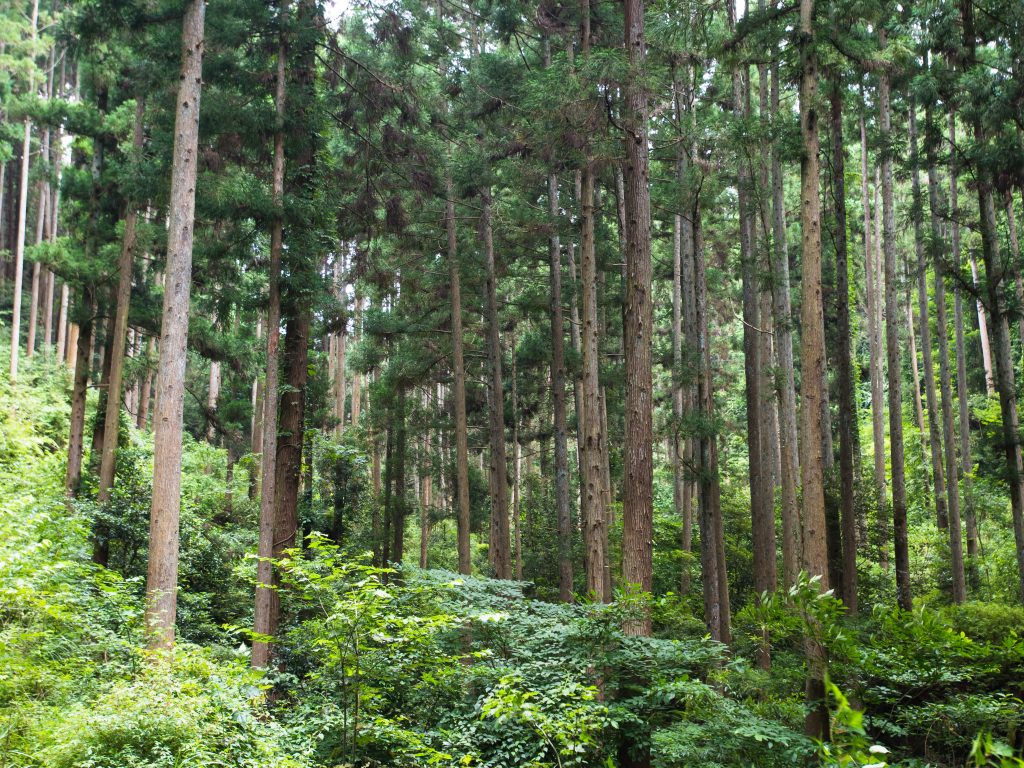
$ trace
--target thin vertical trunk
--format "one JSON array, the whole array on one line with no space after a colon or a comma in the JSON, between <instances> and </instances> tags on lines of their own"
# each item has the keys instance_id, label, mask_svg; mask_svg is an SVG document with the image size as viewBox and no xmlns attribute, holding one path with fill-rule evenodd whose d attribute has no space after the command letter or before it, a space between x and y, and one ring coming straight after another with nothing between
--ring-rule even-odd
<instances>
[{"instance_id":1,"label":"thin vertical trunk","mask_svg":"<svg viewBox=\"0 0 1024 768\"><path fill-rule=\"evenodd\" d=\"M193 233L205 12L205 0L192 0L185 8L182 42L182 63L176 111L165 279L154 435L154 470L149 542L149 561L146 586L147 602L145 622L149 633L148 645L153 649L170 650L174 641L177 587L184 382L189 311Z\"/></svg>"},{"instance_id":2,"label":"thin vertical trunk","mask_svg":"<svg viewBox=\"0 0 1024 768\"><path fill-rule=\"evenodd\" d=\"M10 384L15 385L17 378L20 341L21 308L24 266L24 256L28 207L29 168L31 148L31 135L32 125L30 119L27 115L24 119L18 207L17 232L15 242L15 271L13 291L9 378ZM36 40L39 4L38 0L33 0L30 25L31 41L33 48ZM30 76L28 92L32 93L35 87Z\"/></svg>"},{"instance_id":3,"label":"thin vertical trunk","mask_svg":"<svg viewBox=\"0 0 1024 768\"><path fill-rule=\"evenodd\" d=\"M277 628L273 590L274 572L272 560L275 547L276 481L278 456L279 358L281 315L281 263L283 247L284 193L285 169L284 134L285 127L288 43L286 30L288 22L288 3L282 2L279 12L279 40L275 95L276 119L272 175L272 197L276 213L271 226L267 321L266 364L261 425L260 498L257 577L254 608L254 631L265 638L253 641L250 664L256 669L270 666L272 651L269 641Z\"/></svg>"},{"instance_id":4,"label":"thin vertical trunk","mask_svg":"<svg viewBox=\"0 0 1024 768\"><path fill-rule=\"evenodd\" d=\"M625 0L625 42L628 52L629 69L625 91L626 107L623 115L626 160L623 166L626 246L626 287L624 320L625 416L623 511L623 580L627 586L636 585L646 594L652 589L653 523L653 406L652 353L653 323L650 202L647 112L647 95L643 79L646 65L643 0ZM626 622L626 633L649 636L652 630L649 613L639 620Z\"/></svg>"},{"instance_id":5,"label":"thin vertical trunk","mask_svg":"<svg viewBox=\"0 0 1024 768\"><path fill-rule=\"evenodd\" d=\"M871 203L868 178L869 170L865 122L862 115L860 122L861 154L861 186L864 227L863 233L866 289L866 308L869 342L869 372L871 399L875 500L877 519L882 532L880 539L880 560L884 570L888 568L888 535L886 521L887 499L887 483L885 465L885 417L882 346L880 322L880 285L883 278L878 259L879 243L872 236Z\"/></svg>"},{"instance_id":6,"label":"thin vertical trunk","mask_svg":"<svg viewBox=\"0 0 1024 768\"><path fill-rule=\"evenodd\" d=\"M496 577L500 579L512 578L508 503L507 462L505 439L504 398L501 347L497 293L497 278L490 212L490 190L481 192L481 234L485 256L487 336L491 397L489 417L491 494L491 516L489 546L489 558Z\"/></svg>"},{"instance_id":7,"label":"thin vertical trunk","mask_svg":"<svg viewBox=\"0 0 1024 768\"><path fill-rule=\"evenodd\" d=\"M882 70L879 80L879 104L882 154L881 159L882 193L882 216L885 287L885 323L886 339L892 497L892 510L897 597L900 608L909 611L912 607L909 566L909 550L907 534L907 505L901 395L902 391L898 321L900 311L897 291L895 215L893 189L892 153L890 149L891 119L889 72ZM881 48L886 48L887 32L882 27L878 32Z\"/></svg>"},{"instance_id":8,"label":"thin vertical trunk","mask_svg":"<svg viewBox=\"0 0 1024 768\"><path fill-rule=\"evenodd\" d=\"M993 371L993 367L989 329L986 309L980 297L981 291L979 272L976 255L973 250L969 250L969 257L973 284L977 297L976 304L980 341L985 379L987 396L994 399L996 397L995 378Z\"/></svg>"},{"instance_id":9,"label":"thin vertical trunk","mask_svg":"<svg viewBox=\"0 0 1024 768\"><path fill-rule=\"evenodd\" d=\"M922 463L924 467L923 480L926 498L931 497L931 469L928 462L928 435L925 424L922 393L920 384L921 373L917 355L917 346L913 306L911 295L911 273L909 263L905 263L906 318L911 366L916 424L920 443Z\"/></svg>"},{"instance_id":10,"label":"thin vertical trunk","mask_svg":"<svg viewBox=\"0 0 1024 768\"><path fill-rule=\"evenodd\" d=\"M709 429L703 429L698 433L696 454L698 473L698 519L700 528L702 579L705 621L712 639L726 644L731 641L729 597L725 563L720 561L720 555L724 550L716 437ZM709 327L709 303L707 289L706 270L700 224L700 197L693 200L695 313L698 333L697 342L699 357L697 389L697 409L703 423L714 424L714 388Z\"/></svg>"},{"instance_id":11,"label":"thin vertical trunk","mask_svg":"<svg viewBox=\"0 0 1024 768\"><path fill-rule=\"evenodd\" d=\"M118 267L115 314L112 338L107 341L110 351L110 375L107 393L104 432L107 437L104 441L100 463L98 501L102 504L110 500L114 484L125 361L125 352L134 262L137 243L137 210L132 201L128 201ZM136 103L133 132L133 154L140 159L144 138L143 130L144 100L138 96Z\"/></svg>"},{"instance_id":12,"label":"thin vertical trunk","mask_svg":"<svg viewBox=\"0 0 1024 768\"><path fill-rule=\"evenodd\" d=\"M513 450L512 463L512 512L514 561L514 575L516 580L523 581L522 531L520 522L521 480L521 453L519 423L519 410L517 376L516 346L514 334L511 340L511 397L512 419L512 446Z\"/></svg>"},{"instance_id":13,"label":"thin vertical trunk","mask_svg":"<svg viewBox=\"0 0 1024 768\"><path fill-rule=\"evenodd\" d=\"M447 237L447 255L449 267L449 287L451 307L453 391L454 403L456 443L456 482L458 501L458 515L457 520L459 573L467 574L472 572L470 544L470 511L468 457L468 431L466 411L466 379L463 346L463 331L460 280L460 271L456 231L453 185L449 174L446 178L446 197L445 222Z\"/></svg>"},{"instance_id":14,"label":"thin vertical trunk","mask_svg":"<svg viewBox=\"0 0 1024 768\"><path fill-rule=\"evenodd\" d=\"M837 73L833 80L831 91L831 113L833 156L832 182L835 211L835 232L838 356L840 464L840 517L842 533L842 599L849 613L855 615L857 611L857 540L855 502L855 431L858 427L853 392L854 378L851 343L849 296L849 280L845 175L846 149L843 133L843 108L842 83Z\"/></svg>"},{"instance_id":15,"label":"thin vertical trunk","mask_svg":"<svg viewBox=\"0 0 1024 768\"><path fill-rule=\"evenodd\" d=\"M913 217L915 248L917 265L918 306L924 376L928 413L928 438L934 486L937 527L942 530L948 527L946 488L943 466L941 437L940 414L936 390L929 317L929 303L927 287L927 261L923 229L923 199L920 182L920 156L918 144L916 106L912 98L909 110L909 136L911 147L912 167ZM938 331L941 336L945 333L945 328L939 327Z\"/></svg>"},{"instance_id":16,"label":"thin vertical trunk","mask_svg":"<svg viewBox=\"0 0 1024 768\"><path fill-rule=\"evenodd\" d=\"M801 330L801 474L803 510L803 565L809 575L820 576L820 590L828 590L828 574L824 485L825 458L822 442L823 425L820 416L824 394L825 350L821 263L821 202L819 186L819 151L818 118L815 102L818 83L818 68L813 29L814 0L801 0L799 45L801 56L801 72L799 102L803 153L801 161L801 214L803 297ZM827 669L827 652L819 641L809 634L804 642L808 663L806 694L809 708L805 723L806 732L816 738L828 740L829 724L824 682Z\"/></svg>"},{"instance_id":17,"label":"thin vertical trunk","mask_svg":"<svg viewBox=\"0 0 1024 768\"><path fill-rule=\"evenodd\" d=\"M693 296L693 232L692 221L682 213L686 208L685 192L678 201L679 210L673 218L672 355L673 426L671 432L671 458L673 470L673 499L675 512L681 524L681 547L684 554L692 550L693 511L692 507L693 485L687 474L686 465L693 443L683 435L683 418L693 407L693 387L684 382L684 336L691 345L695 338ZM675 169L676 181L682 189L686 182L688 160L684 143L683 118L684 100L689 108L689 85L684 86L675 70L673 76L673 98L678 140ZM687 595L690 587L690 572L689 561L684 559L681 571L680 594Z\"/></svg>"},{"instance_id":18,"label":"thin vertical trunk","mask_svg":"<svg viewBox=\"0 0 1024 768\"><path fill-rule=\"evenodd\" d=\"M581 507L587 594L597 602L604 602L610 597L605 594L607 545L606 515L603 506L607 494L602 466L599 367L599 324L597 294L597 265L595 243L595 167L588 147L581 171L578 201L580 209L580 274L579 291L582 307L580 331L582 362L579 414L583 418L578 427L582 435L580 443ZM591 40L590 0L581 0L581 53L584 59L589 59Z\"/></svg>"},{"instance_id":19,"label":"thin vertical trunk","mask_svg":"<svg viewBox=\"0 0 1024 768\"><path fill-rule=\"evenodd\" d=\"M581 225L580 260L581 327L582 377L580 389L581 440L581 518L585 551L587 593L597 602L605 602L606 539L608 535L603 504L606 496L602 464L600 403L597 295L597 269L594 236L594 168L588 163L581 175L580 221Z\"/></svg>"},{"instance_id":20,"label":"thin vertical trunk","mask_svg":"<svg viewBox=\"0 0 1024 768\"><path fill-rule=\"evenodd\" d=\"M558 180L554 174L548 174L548 213L551 218L552 234L549 238L549 274L550 294L552 413L554 432L554 483L558 538L559 566L559 599L564 602L571 602L573 594L572 527L569 492L568 446L566 408L566 369L564 351L564 325L561 286L561 263L560 242L557 225L559 215Z\"/></svg>"},{"instance_id":21,"label":"thin vertical trunk","mask_svg":"<svg viewBox=\"0 0 1024 768\"><path fill-rule=\"evenodd\" d=\"M146 350L146 371L142 383L139 400L137 428L142 429L146 429L150 407L150 402L154 378L154 373L151 367L151 362L156 353L156 338L152 336L148 340Z\"/></svg>"},{"instance_id":22,"label":"thin vertical trunk","mask_svg":"<svg viewBox=\"0 0 1024 768\"><path fill-rule=\"evenodd\" d=\"M1006 466L1006 478L1011 505L1018 571L1019 598L1024 600L1024 463L1021 450L1014 371L1010 342L1009 324L1005 292L1008 275L1000 256L992 176L983 161L976 165L975 174L978 198L983 259L985 264L987 297L994 327L996 385L1000 401ZM975 49L977 42L975 33L973 3L969 0L965 0L961 5L962 19L968 66L975 64ZM988 144L988 138L979 113L975 113L973 129L975 145L982 148Z\"/></svg>"},{"instance_id":23,"label":"thin vertical trunk","mask_svg":"<svg viewBox=\"0 0 1024 768\"><path fill-rule=\"evenodd\" d=\"M979 538L972 489L973 461L971 455L969 406L964 335L963 300L961 287L957 282L954 286L954 318L956 349L958 418L961 478L963 483L963 496L968 564L966 569L970 578L976 578L976 559L979 553ZM952 263L958 271L962 261L959 218L957 162L953 152L949 165L950 210ZM951 111L948 116L949 141L951 146L955 146L955 115Z\"/></svg>"},{"instance_id":24,"label":"thin vertical trunk","mask_svg":"<svg viewBox=\"0 0 1024 768\"><path fill-rule=\"evenodd\" d=\"M778 404L780 435L781 478L781 513L782 519L784 584L788 587L794 584L801 568L802 536L798 498L798 480L799 472L797 415L793 350L793 320L790 295L790 281L783 185L784 181L779 149L773 143L771 147L773 256L773 310L779 371ZM772 62L771 105L774 121L779 115L780 86L778 62Z\"/></svg>"},{"instance_id":25,"label":"thin vertical trunk","mask_svg":"<svg viewBox=\"0 0 1024 768\"><path fill-rule=\"evenodd\" d=\"M937 161L937 150L941 139L933 114L933 107L929 104L926 109L926 151L927 155L931 245L931 259L934 272L934 296L936 307L936 333L938 338L942 423L946 478L948 482L948 524L950 547L950 569L952 580L952 597L955 604L966 601L966 590L960 508L957 479L958 475L954 426L945 283L943 252L945 245L941 223L947 214L945 196L940 194Z\"/></svg>"},{"instance_id":26,"label":"thin vertical trunk","mask_svg":"<svg viewBox=\"0 0 1024 768\"><path fill-rule=\"evenodd\" d=\"M214 419L218 405L221 383L221 363L215 360L210 362L208 381L207 400L206 404L207 414L206 442L213 444L216 436L216 431Z\"/></svg>"},{"instance_id":27,"label":"thin vertical trunk","mask_svg":"<svg viewBox=\"0 0 1024 768\"><path fill-rule=\"evenodd\" d=\"M362 390L362 376L359 372L355 372L353 376L351 398L351 423L353 427L357 427L359 422L361 406ZM353 329L354 338L357 342L361 339L362 317L362 297L357 289L354 299L355 303Z\"/></svg>"},{"instance_id":28,"label":"thin vertical trunk","mask_svg":"<svg viewBox=\"0 0 1024 768\"><path fill-rule=\"evenodd\" d=\"M27 332L26 357L31 358L35 352L38 330L39 309L42 286L42 263L36 260L33 264L30 298L29 319ZM46 229L48 201L48 187L43 179L38 182L35 238L34 243L36 247L40 246L44 240ZM43 131L41 159L48 155L49 129Z\"/></svg>"},{"instance_id":29,"label":"thin vertical trunk","mask_svg":"<svg viewBox=\"0 0 1024 768\"><path fill-rule=\"evenodd\" d=\"M763 455L764 431L766 422L762 409L763 401L760 389L762 374L762 346L760 337L763 332L760 311L757 262L754 244L754 209L751 203L752 182L749 162L742 149L738 157L737 182L739 233L742 283L743 341L749 481L752 525L752 545L755 594L773 590L776 584L776 569L773 504L766 480L770 475ZM738 122L750 117L749 82L747 64L735 66L732 75L733 115ZM734 29L736 22L734 4L728 4L729 24Z\"/></svg>"},{"instance_id":30,"label":"thin vertical trunk","mask_svg":"<svg viewBox=\"0 0 1024 768\"><path fill-rule=\"evenodd\" d=\"M70 301L70 290L68 284L62 280L60 292L60 298L57 323L56 358L57 360L66 362L66 358L68 335L68 308Z\"/></svg>"},{"instance_id":31,"label":"thin vertical trunk","mask_svg":"<svg viewBox=\"0 0 1024 768\"><path fill-rule=\"evenodd\" d=\"M392 497L392 532L391 561L400 565L404 558L404 537L407 512L406 475L407 432L406 427L406 389L404 384L400 384L395 399L394 438L393 454L388 460L394 462L394 470L392 474L394 489Z\"/></svg>"},{"instance_id":32,"label":"thin vertical trunk","mask_svg":"<svg viewBox=\"0 0 1024 768\"><path fill-rule=\"evenodd\" d=\"M73 327L79 329L70 343L76 345L69 429L68 452L65 481L65 492L72 497L77 497L81 478L84 443L85 418L89 373L90 358L88 352L92 340L93 328L93 296L91 286L85 286L81 299L81 321Z\"/></svg>"}]
</instances>

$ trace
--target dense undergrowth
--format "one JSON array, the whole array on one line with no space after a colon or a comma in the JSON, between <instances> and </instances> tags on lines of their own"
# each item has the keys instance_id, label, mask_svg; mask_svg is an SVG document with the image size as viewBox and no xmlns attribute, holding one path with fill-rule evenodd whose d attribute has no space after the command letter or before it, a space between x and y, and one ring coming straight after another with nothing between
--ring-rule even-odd
<instances>
[{"instance_id":1,"label":"dense undergrowth","mask_svg":"<svg viewBox=\"0 0 1024 768\"><path fill-rule=\"evenodd\" d=\"M627 638L620 628L637 602L624 596L613 606L561 605L529 597L532 585L458 576L446 571L380 570L364 556L313 533L288 562L285 602L289 625L280 649L285 671L264 677L249 670L247 648L254 574L255 516L243 472L226 488L223 455L203 443L187 441L183 500L180 641L171 664L157 663L142 650L140 632L150 454L147 437L123 425L117 493L110 506L64 502L62 445L67 427L65 373L36 357L15 390L0 382L0 749L0 767L125 768L188 766L621 766L630 749L649 747L654 766L933 765L1016 765L1024 727L1024 609L991 603L920 609L910 615L882 607L849 621L836 601L806 585L739 612L731 649L708 641L685 603L670 596L655 602L656 638ZM816 626L832 657L833 744L816 745L803 736L803 633ZM121 541L110 571L91 565L87 531L98 516ZM772 669L756 669L751 660L765 628L772 639Z\"/></svg>"}]
</instances>

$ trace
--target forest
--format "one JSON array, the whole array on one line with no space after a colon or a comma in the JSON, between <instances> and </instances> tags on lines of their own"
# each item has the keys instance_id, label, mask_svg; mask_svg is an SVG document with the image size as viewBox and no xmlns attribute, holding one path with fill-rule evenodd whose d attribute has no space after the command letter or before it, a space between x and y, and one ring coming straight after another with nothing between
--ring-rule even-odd
<instances>
[{"instance_id":1,"label":"forest","mask_svg":"<svg viewBox=\"0 0 1024 768\"><path fill-rule=\"evenodd\" d=\"M272 0L0 0L0 764L0 768L429 768L904 766L1024 768L1024 462L1019 412L1024 376L1024 3L1018 0Z\"/></svg>"}]
</instances>

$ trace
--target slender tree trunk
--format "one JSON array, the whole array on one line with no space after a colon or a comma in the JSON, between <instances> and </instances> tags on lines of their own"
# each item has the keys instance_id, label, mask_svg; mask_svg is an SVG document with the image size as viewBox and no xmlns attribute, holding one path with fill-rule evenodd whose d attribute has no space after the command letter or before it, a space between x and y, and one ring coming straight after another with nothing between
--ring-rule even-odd
<instances>
[{"instance_id":1,"label":"slender tree trunk","mask_svg":"<svg viewBox=\"0 0 1024 768\"><path fill-rule=\"evenodd\" d=\"M964 514L966 526L967 564L968 577L976 580L977 571L976 560L979 553L979 537L972 490L973 461L971 457L969 406L967 382L962 292L957 282L954 286L954 318L956 349L958 417L960 448L960 464L963 487ZM952 262L958 271L962 262L959 219L957 162L956 153L952 153L949 165L950 209ZM949 141L951 146L955 146L955 115L951 111L948 116ZM971 583L973 589L977 584Z\"/></svg>"},{"instance_id":2,"label":"slender tree trunk","mask_svg":"<svg viewBox=\"0 0 1024 768\"><path fill-rule=\"evenodd\" d=\"M66 361L68 334L68 309L70 301L70 290L68 284L62 281L61 286L57 325L56 358L59 361Z\"/></svg>"},{"instance_id":3,"label":"slender tree trunk","mask_svg":"<svg viewBox=\"0 0 1024 768\"><path fill-rule=\"evenodd\" d=\"M80 322L74 326L78 329L77 336L73 341L77 348L74 369L68 444L68 456L66 468L65 485L66 494L73 498L77 497L80 485L84 444L85 418L89 373L90 358L88 352L92 340L93 326L93 295L91 286L85 286L80 300L81 312Z\"/></svg>"},{"instance_id":4,"label":"slender tree trunk","mask_svg":"<svg viewBox=\"0 0 1024 768\"><path fill-rule=\"evenodd\" d=\"M359 372L355 372L352 381L351 404L351 425L357 428L360 416L362 392L362 376ZM361 338L362 318L362 297L357 289L354 298L355 305L354 312L353 332L355 340L358 342Z\"/></svg>"},{"instance_id":5,"label":"slender tree trunk","mask_svg":"<svg viewBox=\"0 0 1024 768\"><path fill-rule=\"evenodd\" d=\"M566 369L564 351L564 325L561 288L561 263L560 242L557 226L559 218L558 181L556 174L548 174L548 212L552 222L552 234L549 238L549 271L550 293L552 412L554 432L554 451L555 473L554 483L558 538L559 566L559 599L564 602L571 602L573 595L572 525L569 493L569 482L566 405Z\"/></svg>"},{"instance_id":6,"label":"slender tree trunk","mask_svg":"<svg viewBox=\"0 0 1024 768\"><path fill-rule=\"evenodd\" d=\"M979 334L986 385L987 396L991 399L996 398L995 377L993 371L993 367L989 329L986 309L981 299L981 287L977 260L973 250L969 250L969 257L973 284L977 297L976 304L978 320Z\"/></svg>"},{"instance_id":7,"label":"slender tree trunk","mask_svg":"<svg viewBox=\"0 0 1024 768\"><path fill-rule=\"evenodd\" d=\"M146 350L146 371L143 380L140 392L137 427L141 430L146 428L149 414L151 397L154 378L154 373L151 367L151 362L154 358L156 354L156 338L151 336L148 340Z\"/></svg>"},{"instance_id":8,"label":"slender tree trunk","mask_svg":"<svg viewBox=\"0 0 1024 768\"><path fill-rule=\"evenodd\" d=\"M801 0L799 46L801 54L800 121L804 149L801 164L801 213L803 296L801 332L801 478L803 502L803 564L809 575L821 577L820 590L828 590L828 568L825 524L825 499L823 481L825 465L820 417L825 369L825 349L821 265L821 203L819 185L819 152L818 115L815 104L818 81L818 68L813 29L814 0ZM804 639L808 663L806 697L810 708L805 723L806 733L817 738L828 739L829 726L824 683L827 668L827 653L821 642L810 634Z\"/></svg>"},{"instance_id":9,"label":"slender tree trunk","mask_svg":"<svg viewBox=\"0 0 1024 768\"><path fill-rule=\"evenodd\" d=\"M749 162L742 151L738 158L737 185L742 284L743 324L743 340L749 480L752 526L752 542L754 589L757 595L774 589L776 582L776 569L773 504L769 490L767 466L762 453L766 418L762 411L763 401L760 390L762 371L760 334L764 333L760 313L757 260L754 245L754 209L751 204L752 182ZM749 77L740 72L747 72L747 64L735 68L732 75L733 115L738 122L750 117ZM735 5L728 4L730 28L736 28ZM758 663L764 666L766 659Z\"/></svg>"},{"instance_id":10,"label":"slender tree trunk","mask_svg":"<svg viewBox=\"0 0 1024 768\"><path fill-rule=\"evenodd\" d=\"M508 502L507 463L505 440L504 398L501 346L497 294L497 279L490 212L490 190L485 190L481 195L481 234L485 256L487 337L491 394L492 398L489 419L490 436L491 518L489 548L490 560L497 579L508 579L512 577Z\"/></svg>"},{"instance_id":11,"label":"slender tree trunk","mask_svg":"<svg viewBox=\"0 0 1024 768\"><path fill-rule=\"evenodd\" d=\"M282 309L281 288L283 244L285 163L285 126L287 87L287 66L289 47L287 33L289 7L284 1L279 9L279 36L275 96L276 119L272 176L272 196L275 208L275 216L271 226L267 325L266 370L263 395L260 505L257 580L254 613L254 631L267 640L254 640L250 662L255 669L269 667L272 657L271 640L277 629L279 600L273 589L276 578L272 559L277 551L281 532L277 529L279 491L278 487L279 443L279 409L282 404L279 392L280 358L280 333Z\"/></svg>"},{"instance_id":12,"label":"slender tree trunk","mask_svg":"<svg viewBox=\"0 0 1024 768\"><path fill-rule=\"evenodd\" d=\"M177 103L171 186L164 300L157 385L158 394L154 422L154 468L146 591L147 603L145 622L149 633L148 645L153 649L170 650L174 641L177 589L184 381L189 313L199 117L204 39L205 0L191 0L185 8L182 42L182 64Z\"/></svg>"},{"instance_id":13,"label":"slender tree trunk","mask_svg":"<svg viewBox=\"0 0 1024 768\"><path fill-rule=\"evenodd\" d=\"M511 354L511 397L512 419L512 447L513 451L512 462L512 522L514 576L516 580L523 581L523 573L522 533L520 515L521 491L521 448L520 443L518 387L517 380L516 341L513 333L510 344Z\"/></svg>"},{"instance_id":14,"label":"slender tree trunk","mask_svg":"<svg viewBox=\"0 0 1024 768\"><path fill-rule=\"evenodd\" d=\"M603 503L606 496L602 464L600 402L597 291L597 269L594 236L594 168L588 163L581 175L580 219L581 223L580 264L580 291L582 298L581 337L582 357L582 378L580 390L582 423L578 426L583 436L581 443L581 516L585 554L587 593L597 602L605 602L605 577L607 549L605 543L608 534Z\"/></svg>"},{"instance_id":15,"label":"slender tree trunk","mask_svg":"<svg viewBox=\"0 0 1024 768\"><path fill-rule=\"evenodd\" d=\"M457 520L459 572L465 574L472 573L470 542L470 512L468 454L468 432L466 410L466 379L463 346L463 332L459 262L456 229L453 185L449 175L446 179L446 201L445 218L449 271L449 287L451 307L453 392L454 402L456 442L456 476L458 503L458 516Z\"/></svg>"},{"instance_id":16,"label":"slender tree trunk","mask_svg":"<svg viewBox=\"0 0 1024 768\"><path fill-rule=\"evenodd\" d=\"M842 532L842 599L849 613L853 615L857 614L857 533L855 505L855 479L856 449L855 432L858 428L854 398L854 378L851 343L849 296L850 292L847 244L847 220L845 180L846 150L843 132L843 111L842 83L837 73L833 80L831 92L831 111L833 158L832 178L836 229L835 233L838 357L840 464L840 516Z\"/></svg>"},{"instance_id":17,"label":"slender tree trunk","mask_svg":"<svg viewBox=\"0 0 1024 768\"><path fill-rule=\"evenodd\" d=\"M878 260L879 244L872 236L871 206L868 179L869 169L865 122L862 115L860 119L862 192L862 204L864 215L864 250L866 293L866 307L869 341L869 371L871 398L875 499L878 524L881 530L879 559L884 571L888 569L888 528L886 524L887 500L887 483L885 465L885 417L882 344L880 322L880 285L882 281L882 271Z\"/></svg>"},{"instance_id":18,"label":"slender tree trunk","mask_svg":"<svg viewBox=\"0 0 1024 768\"><path fill-rule=\"evenodd\" d=\"M29 169L31 149L31 136L32 124L28 116L24 118L18 206L17 232L15 242L15 271L13 291L9 378L11 385L15 384L17 379L20 341L21 308L24 267L24 256L28 207ZM38 0L33 0L30 25L31 44L33 48L36 40L39 4ZM30 93L34 91L34 84L30 75L29 88Z\"/></svg>"},{"instance_id":19,"label":"slender tree trunk","mask_svg":"<svg viewBox=\"0 0 1024 768\"><path fill-rule=\"evenodd\" d=\"M400 565L404 558L404 544L405 524L407 513L406 472L407 436L406 423L406 389L404 383L399 386L395 399L394 440L393 454L389 460L395 463L393 475L394 489L392 501L393 511L393 538L391 550L391 561Z\"/></svg>"},{"instance_id":20,"label":"slender tree trunk","mask_svg":"<svg viewBox=\"0 0 1024 768\"><path fill-rule=\"evenodd\" d=\"M783 188L784 179L778 149L773 142L771 150L773 254L773 309L779 370L778 403L780 435L781 473L781 502L784 584L788 587L793 585L801 568L802 535L798 502L798 479L799 473L797 416L792 332L793 321L790 297L790 282ZM778 63L772 62L771 100L773 120L778 119L780 90Z\"/></svg>"},{"instance_id":21,"label":"slender tree trunk","mask_svg":"<svg viewBox=\"0 0 1024 768\"><path fill-rule=\"evenodd\" d=\"M898 605L904 610L912 610L909 565L909 550L907 534L907 506L901 396L901 377L899 336L898 329L899 306L896 277L896 239L893 188L892 152L890 140L891 128L890 87L888 71L883 70L880 75L879 100L882 155L881 164L883 213L882 217L885 288L885 313L890 441L890 458L892 478L892 513L894 529L894 547ZM885 50L887 39L886 30L882 27L879 31L880 46Z\"/></svg>"},{"instance_id":22,"label":"slender tree trunk","mask_svg":"<svg viewBox=\"0 0 1024 768\"><path fill-rule=\"evenodd\" d=\"M625 368L625 422L623 512L623 579L626 585L635 585L646 594L652 589L653 523L653 403L652 358L653 319L647 101L644 79L646 62L643 0L625 0L625 45L628 51L629 69L625 90L626 108L623 115L626 161L623 167L626 234L626 288L624 326ZM646 614L642 619L625 623L626 633L649 636L652 630L650 615Z\"/></svg>"},{"instance_id":23,"label":"slender tree trunk","mask_svg":"<svg viewBox=\"0 0 1024 768\"><path fill-rule=\"evenodd\" d=\"M100 463L98 501L102 504L110 500L114 484L125 360L125 349L135 253L137 242L137 211L133 201L128 201L118 267L119 272L113 333L108 343L110 350L110 375L106 401L105 423L104 432L107 437L104 442ZM144 138L143 128L144 102L142 98L137 97L133 133L133 152L138 159L142 150Z\"/></svg>"},{"instance_id":24,"label":"slender tree trunk","mask_svg":"<svg viewBox=\"0 0 1024 768\"><path fill-rule=\"evenodd\" d=\"M929 303L927 287L927 261L923 229L923 198L920 185L920 158L917 131L916 107L912 98L909 110L909 127L912 161L913 220L917 268L918 298L925 386L928 411L928 426L929 446L934 482L937 525L939 529L948 529L947 498L942 456L940 413L937 397L929 322ZM945 330L941 325L938 329L939 335L945 335ZM936 278L941 280L937 272ZM951 482L955 482L955 474Z\"/></svg>"},{"instance_id":25,"label":"slender tree trunk","mask_svg":"<svg viewBox=\"0 0 1024 768\"><path fill-rule=\"evenodd\" d=\"M947 213L944 195L940 195L937 161L937 151L941 138L930 103L926 110L926 143L931 240L931 259L934 272L934 298L936 306L936 333L938 338L942 425L946 478L948 482L948 525L950 545L950 569L952 580L952 596L955 604L966 601L966 591L959 495L957 485L958 472L954 436L954 426L944 268L942 255L945 245L941 224Z\"/></svg>"},{"instance_id":26,"label":"slender tree trunk","mask_svg":"<svg viewBox=\"0 0 1024 768\"><path fill-rule=\"evenodd\" d=\"M983 160L976 164L975 171L979 208L982 250L986 273L987 296L995 331L995 362L996 384L1000 402L1006 467L1006 479L1010 496L1018 572L1020 599L1024 600L1024 462L1021 449L1014 370L1010 342L1009 324L1005 293L1005 284L1009 276L1000 256L992 177ZM961 6L964 40L969 65L974 65L976 41L973 2L966 0ZM980 148L986 147L988 139L980 116L976 112L973 127L975 145Z\"/></svg>"},{"instance_id":27,"label":"slender tree trunk","mask_svg":"<svg viewBox=\"0 0 1024 768\"><path fill-rule=\"evenodd\" d=\"M39 309L42 287L42 263L35 260L33 267L30 296L30 303L26 350L26 357L31 358L35 352L38 330ZM38 247L43 243L46 232L46 228L49 191L44 179L37 184L36 224L34 245ZM42 136L40 158L45 158L48 154L49 130L45 129Z\"/></svg>"}]
</instances>

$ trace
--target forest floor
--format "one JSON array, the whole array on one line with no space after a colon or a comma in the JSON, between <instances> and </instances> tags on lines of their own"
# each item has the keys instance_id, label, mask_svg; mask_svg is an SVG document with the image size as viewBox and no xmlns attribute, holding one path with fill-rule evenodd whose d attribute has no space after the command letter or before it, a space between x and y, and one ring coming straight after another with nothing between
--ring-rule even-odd
<instances>
[{"instance_id":1,"label":"forest floor","mask_svg":"<svg viewBox=\"0 0 1024 768\"><path fill-rule=\"evenodd\" d=\"M151 438L124 423L117 495L105 508L90 501L88 485L79 501L65 502L63 489L68 384L65 371L38 357L27 364L16 389L0 379L0 608L0 766L119 768L189 766L477 765L482 766L617 765L628 750L649 751L653 766L790 766L815 761L828 765L964 765L973 749L979 765L1013 764L1008 743L1020 742L1024 719L1024 610L986 603L918 610L910 615L882 607L856 620L843 617L836 601L806 586L736 615L730 648L708 640L691 604L670 595L652 600L656 638L627 638L620 627L637 605L626 598L611 606L557 604L524 597L531 586L406 567L396 572L373 568L364 556L315 535L289 564L284 600L288 624L279 646L283 671L264 676L247 665L257 512L239 486L230 514L225 514L224 455L202 442L187 441L184 466L179 640L171 663L162 663L145 653L141 632ZM832 657L834 743L819 746L801 735L804 715L802 637L813 615ZM117 527L122 540L109 569L91 564L90 531L98 520ZM751 661L765 628L772 641L772 668L758 670ZM867 714L849 708L841 690Z\"/></svg>"}]
</instances>

